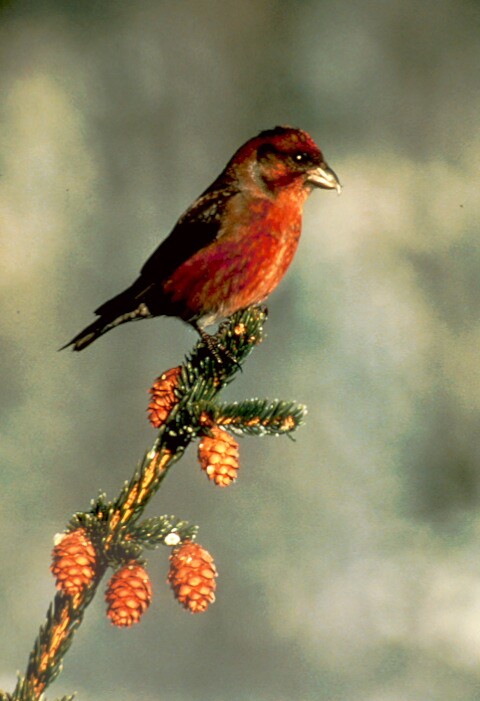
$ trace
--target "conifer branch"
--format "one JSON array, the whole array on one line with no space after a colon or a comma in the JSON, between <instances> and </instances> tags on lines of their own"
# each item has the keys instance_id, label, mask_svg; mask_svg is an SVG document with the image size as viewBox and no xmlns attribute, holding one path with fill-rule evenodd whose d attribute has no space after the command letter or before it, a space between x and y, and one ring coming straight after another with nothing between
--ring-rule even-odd
<instances>
[{"instance_id":1,"label":"conifer branch","mask_svg":"<svg viewBox=\"0 0 480 701\"><path fill-rule=\"evenodd\" d=\"M262 340L262 327L267 312L257 306L237 313L221 325L214 339L215 348L200 341L182 365L163 374L153 386L149 412L151 424L159 428L157 437L115 500L109 502L103 492L93 501L89 511L75 513L64 532L57 539L53 554L52 570L59 590L48 610L30 655L25 675L20 677L13 693L0 692L0 701L36 701L61 672L64 657L107 569L111 568L115 571L107 588L107 614L114 625L129 626L137 622L150 604L151 588L142 552L164 545L172 548L169 581L179 602L193 613L204 611L214 599L216 569L211 555L195 541L199 527L175 516L160 516L140 520L145 509L174 463L180 459L191 442L200 436L199 457L202 467L216 484L226 486L236 479L238 468L238 445L226 429L252 435L278 435L292 432L302 423L306 408L292 402L253 399L231 404L215 402L217 395L235 376L254 346ZM73 696L66 696L58 701L70 701Z\"/></svg>"}]
</instances>

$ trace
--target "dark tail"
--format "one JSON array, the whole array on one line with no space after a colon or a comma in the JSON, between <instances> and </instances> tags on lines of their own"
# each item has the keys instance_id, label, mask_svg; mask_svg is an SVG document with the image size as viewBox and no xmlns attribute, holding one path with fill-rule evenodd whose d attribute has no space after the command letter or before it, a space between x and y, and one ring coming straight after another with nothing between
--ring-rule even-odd
<instances>
[{"instance_id":1,"label":"dark tail","mask_svg":"<svg viewBox=\"0 0 480 701\"><path fill-rule=\"evenodd\" d=\"M145 303L140 301L143 294L149 289L140 278L131 287L105 303L94 312L100 316L95 321L84 329L70 341L58 350L72 346L72 350L77 351L83 350L101 336L113 328L129 321L151 317L152 315Z\"/></svg>"},{"instance_id":2,"label":"dark tail","mask_svg":"<svg viewBox=\"0 0 480 701\"><path fill-rule=\"evenodd\" d=\"M85 348L98 338L116 325L112 322L106 322L105 317L101 317L95 321L84 329L70 341L58 350L62 350L68 347L72 346L72 350L77 351L83 350Z\"/></svg>"}]
</instances>

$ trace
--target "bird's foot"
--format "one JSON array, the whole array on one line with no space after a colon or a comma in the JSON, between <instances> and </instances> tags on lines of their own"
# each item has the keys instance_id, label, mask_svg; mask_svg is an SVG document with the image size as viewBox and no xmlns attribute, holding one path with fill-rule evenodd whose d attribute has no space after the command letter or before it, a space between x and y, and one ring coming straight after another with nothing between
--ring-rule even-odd
<instances>
[{"instance_id":1,"label":"bird's foot","mask_svg":"<svg viewBox=\"0 0 480 701\"><path fill-rule=\"evenodd\" d=\"M206 333L203 329L196 325L195 327L200 336L205 347L215 361L220 370L224 370L226 364L234 365L242 372L242 367L235 357L232 354L229 349L219 342L216 336Z\"/></svg>"}]
</instances>

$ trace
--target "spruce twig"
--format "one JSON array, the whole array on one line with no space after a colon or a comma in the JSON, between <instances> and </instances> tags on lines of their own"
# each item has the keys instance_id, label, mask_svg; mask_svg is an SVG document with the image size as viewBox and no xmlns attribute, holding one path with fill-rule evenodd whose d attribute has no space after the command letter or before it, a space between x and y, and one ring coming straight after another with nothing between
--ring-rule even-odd
<instances>
[{"instance_id":1,"label":"spruce twig","mask_svg":"<svg viewBox=\"0 0 480 701\"><path fill-rule=\"evenodd\" d=\"M108 568L116 569L117 589L109 593L110 601L123 594L125 587L131 587L129 597L142 596L138 608L130 617L123 615L122 600L109 618L118 625L129 625L137 620L148 606L151 591L142 556L144 549L154 549L163 544L175 548L169 578L176 593L184 606L194 612L203 611L214 598L213 594L216 571L212 558L199 544L194 551L204 564L201 576L195 574L195 580L202 579L201 591L197 591L183 571L190 561L198 527L174 516L161 516L140 520L145 508L157 491L173 464L182 457L189 444L198 436L211 436L213 426L223 427L236 432L256 435L289 433L301 425L305 412L305 407L291 402L260 400L256 399L230 404L215 402L217 395L235 376L254 346L262 340L262 327L267 312L257 306L237 313L221 325L215 337L218 351L214 353L200 340L178 370L168 376L169 400L166 404L165 419L152 446L145 454L130 480L126 482L115 500L109 502L103 493L93 500L89 511L75 513L56 546L57 586L61 586L48 610L30 655L25 675L20 677L13 693L0 692L0 701L36 701L61 672L64 657L83 618L84 614ZM69 701L73 696L65 696L61 701Z\"/></svg>"}]
</instances>

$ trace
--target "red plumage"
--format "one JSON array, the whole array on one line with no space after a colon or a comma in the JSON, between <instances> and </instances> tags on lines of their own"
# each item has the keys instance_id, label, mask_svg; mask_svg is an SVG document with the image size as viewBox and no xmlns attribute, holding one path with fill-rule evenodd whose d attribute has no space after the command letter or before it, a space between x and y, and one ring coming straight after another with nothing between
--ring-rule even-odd
<instances>
[{"instance_id":1,"label":"red plumage","mask_svg":"<svg viewBox=\"0 0 480 701\"><path fill-rule=\"evenodd\" d=\"M294 256L300 236L303 204L314 187L341 190L338 178L325 162L321 151L306 132L288 127L277 127L260 134L243 145L234 155L218 178L184 213L170 234L146 262L138 279L126 290L96 309L99 318L68 343L75 350L81 350L107 331L122 323L139 318L163 315L176 316L191 324L198 330L236 311L265 300L282 279Z\"/></svg>"}]
</instances>

